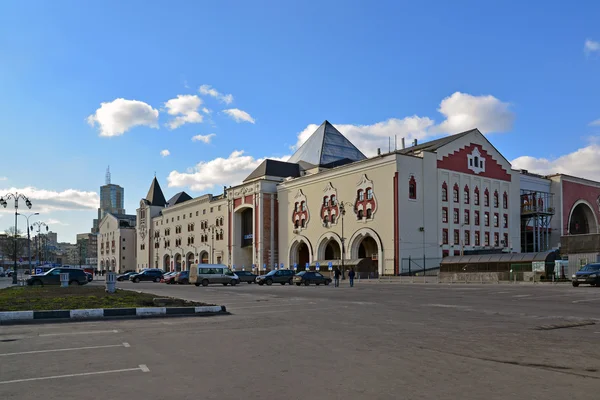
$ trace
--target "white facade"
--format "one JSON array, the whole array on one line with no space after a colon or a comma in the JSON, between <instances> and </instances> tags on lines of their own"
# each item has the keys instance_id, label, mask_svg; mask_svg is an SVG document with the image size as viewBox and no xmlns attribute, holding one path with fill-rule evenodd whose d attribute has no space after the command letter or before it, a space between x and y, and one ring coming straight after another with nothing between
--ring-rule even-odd
<instances>
[{"instance_id":1,"label":"white facade","mask_svg":"<svg viewBox=\"0 0 600 400\"><path fill-rule=\"evenodd\" d=\"M98 268L103 271L112 271L118 273L136 269L136 241L135 216L127 215L115 215L107 213L101 221L99 225L98 242Z\"/></svg>"}]
</instances>

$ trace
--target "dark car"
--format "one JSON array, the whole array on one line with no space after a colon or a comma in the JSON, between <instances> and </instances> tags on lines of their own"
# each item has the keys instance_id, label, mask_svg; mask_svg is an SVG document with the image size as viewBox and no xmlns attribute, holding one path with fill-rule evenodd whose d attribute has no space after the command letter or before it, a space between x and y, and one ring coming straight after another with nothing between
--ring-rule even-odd
<instances>
[{"instance_id":1,"label":"dark car","mask_svg":"<svg viewBox=\"0 0 600 400\"><path fill-rule=\"evenodd\" d=\"M293 279L294 275L294 271L290 270L274 270L267 273L269 274L257 276L254 281L260 285L266 284L271 285L274 283L279 283L284 286L287 283L292 284Z\"/></svg>"},{"instance_id":2,"label":"dark car","mask_svg":"<svg viewBox=\"0 0 600 400\"><path fill-rule=\"evenodd\" d=\"M296 285L299 286L303 283L306 287L311 284L316 284L317 286L321 284L328 285L332 282L332 279L324 276L318 272L308 271L303 271L294 276L293 280Z\"/></svg>"},{"instance_id":3,"label":"dark car","mask_svg":"<svg viewBox=\"0 0 600 400\"><path fill-rule=\"evenodd\" d=\"M84 285L88 283L88 278L84 270L75 268L52 268L46 273L38 275L33 275L26 281L28 285L60 285L60 273L69 273L69 285Z\"/></svg>"},{"instance_id":4,"label":"dark car","mask_svg":"<svg viewBox=\"0 0 600 400\"><path fill-rule=\"evenodd\" d=\"M257 275L251 272L247 271L235 271L235 273L239 278L239 282L246 282L249 284L254 283L257 277Z\"/></svg>"},{"instance_id":5,"label":"dark car","mask_svg":"<svg viewBox=\"0 0 600 400\"><path fill-rule=\"evenodd\" d=\"M84 271L86 275L87 279L88 282L92 282L93 280L93 275L90 273Z\"/></svg>"},{"instance_id":6,"label":"dark car","mask_svg":"<svg viewBox=\"0 0 600 400\"><path fill-rule=\"evenodd\" d=\"M600 287L600 262L595 264L588 264L584 266L572 276L572 286L577 287L581 284L591 284L589 285Z\"/></svg>"},{"instance_id":7,"label":"dark car","mask_svg":"<svg viewBox=\"0 0 600 400\"><path fill-rule=\"evenodd\" d=\"M175 283L180 284L189 284L189 271L181 271L176 274L174 278Z\"/></svg>"},{"instance_id":8,"label":"dark car","mask_svg":"<svg viewBox=\"0 0 600 400\"><path fill-rule=\"evenodd\" d=\"M154 269L149 269L139 273L135 273L129 276L129 280L135 283L139 283L141 281L147 281L160 282L163 275L162 271Z\"/></svg>"},{"instance_id":9,"label":"dark car","mask_svg":"<svg viewBox=\"0 0 600 400\"><path fill-rule=\"evenodd\" d=\"M130 276L136 273L137 272L128 272L117 276L117 281L128 281Z\"/></svg>"}]
</instances>

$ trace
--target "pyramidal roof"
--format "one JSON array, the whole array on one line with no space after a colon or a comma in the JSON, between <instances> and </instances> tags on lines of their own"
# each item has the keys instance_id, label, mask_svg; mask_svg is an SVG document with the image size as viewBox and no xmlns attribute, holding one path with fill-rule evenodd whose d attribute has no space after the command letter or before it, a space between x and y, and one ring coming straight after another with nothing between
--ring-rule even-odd
<instances>
[{"instance_id":1,"label":"pyramidal roof","mask_svg":"<svg viewBox=\"0 0 600 400\"><path fill-rule=\"evenodd\" d=\"M145 199L149 205L156 206L164 207L167 203L165 199L164 195L158 182L155 176L151 185L147 195Z\"/></svg>"},{"instance_id":2,"label":"pyramidal roof","mask_svg":"<svg viewBox=\"0 0 600 400\"><path fill-rule=\"evenodd\" d=\"M187 194L186 192L182 191L173 196L172 198L168 200L167 205L167 207L169 207L182 203L186 201L192 200L192 197Z\"/></svg>"},{"instance_id":3,"label":"pyramidal roof","mask_svg":"<svg viewBox=\"0 0 600 400\"><path fill-rule=\"evenodd\" d=\"M366 159L366 156L359 150L330 123L326 119L308 139L291 157L287 162L296 163L303 161L318 166L334 166Z\"/></svg>"}]
</instances>

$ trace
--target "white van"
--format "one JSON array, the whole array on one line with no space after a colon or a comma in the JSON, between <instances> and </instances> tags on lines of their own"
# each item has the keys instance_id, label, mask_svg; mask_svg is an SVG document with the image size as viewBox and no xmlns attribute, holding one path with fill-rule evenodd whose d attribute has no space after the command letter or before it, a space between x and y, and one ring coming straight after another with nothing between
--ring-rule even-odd
<instances>
[{"instance_id":1,"label":"white van","mask_svg":"<svg viewBox=\"0 0 600 400\"><path fill-rule=\"evenodd\" d=\"M222 284L225 286L229 284L233 286L239 283L239 277L230 269L226 265L218 264L192 264L190 268L189 279L190 284L194 284L197 286L207 286L210 284Z\"/></svg>"}]
</instances>

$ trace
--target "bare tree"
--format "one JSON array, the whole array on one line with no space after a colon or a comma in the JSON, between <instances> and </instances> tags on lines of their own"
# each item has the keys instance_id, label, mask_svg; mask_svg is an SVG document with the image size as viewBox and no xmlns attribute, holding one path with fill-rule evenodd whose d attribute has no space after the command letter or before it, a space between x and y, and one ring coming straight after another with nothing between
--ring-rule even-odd
<instances>
[{"instance_id":1,"label":"bare tree","mask_svg":"<svg viewBox=\"0 0 600 400\"><path fill-rule=\"evenodd\" d=\"M17 230L17 234L15 239L15 227L11 227L5 230L5 236L0 238L0 251L3 255L6 262L6 259L14 260L17 259L25 254L25 250L27 246L27 240L25 236L24 238L21 230ZM15 250L15 240L16 242L16 253Z\"/></svg>"}]
</instances>

